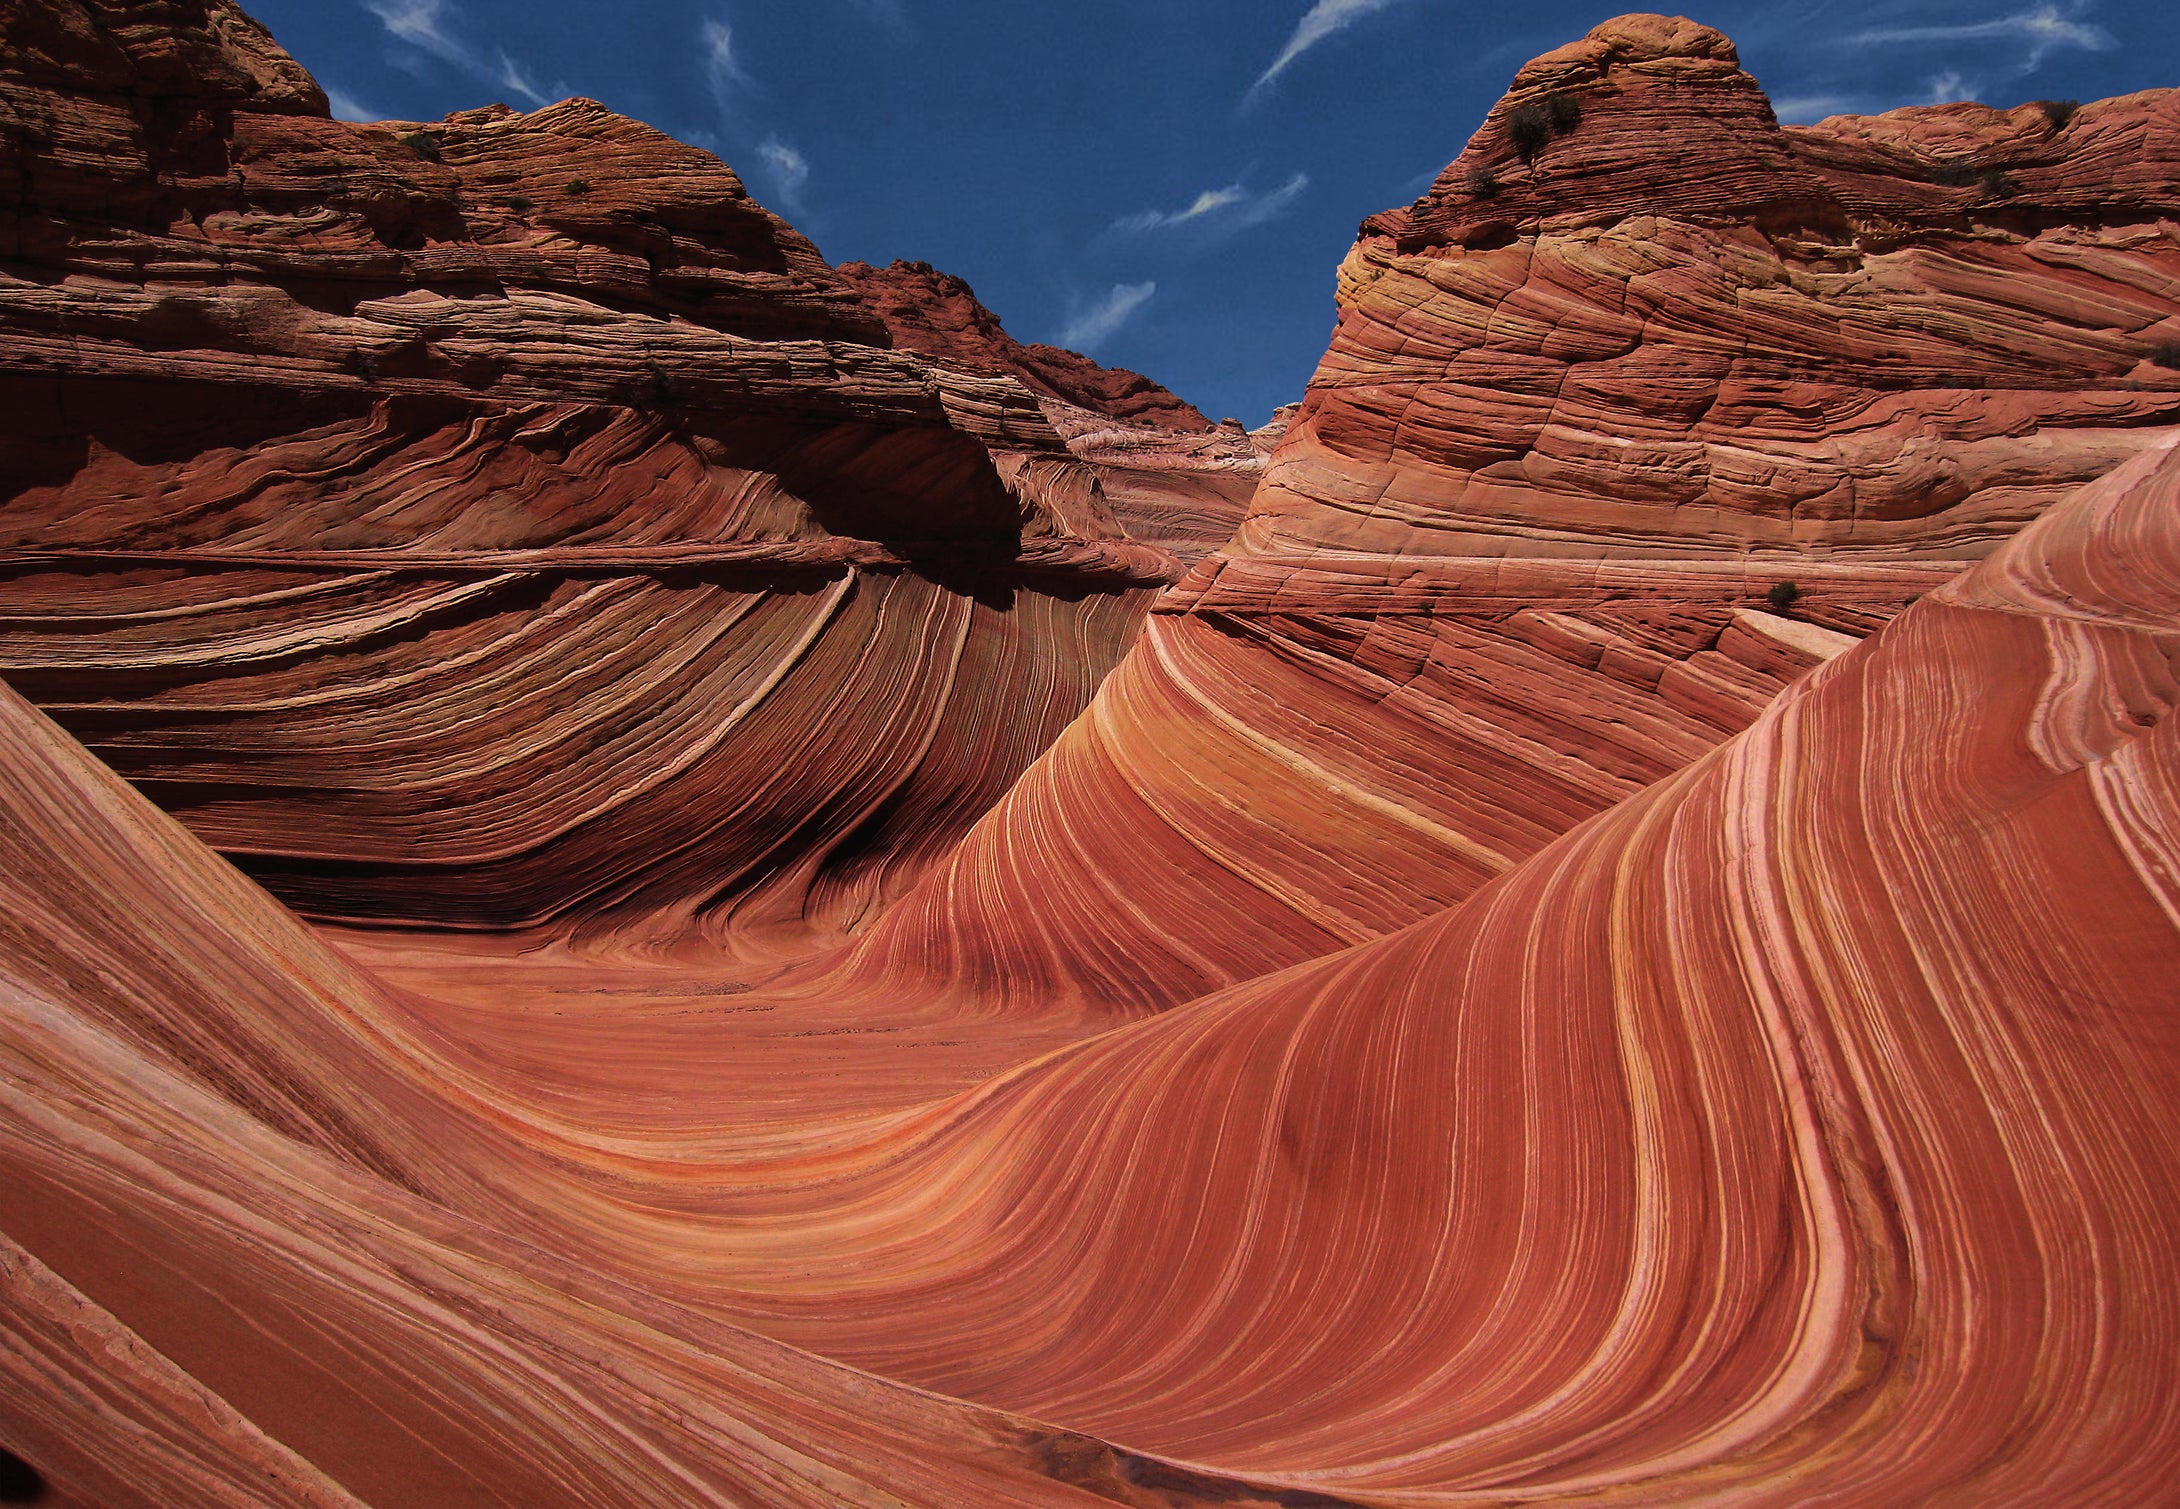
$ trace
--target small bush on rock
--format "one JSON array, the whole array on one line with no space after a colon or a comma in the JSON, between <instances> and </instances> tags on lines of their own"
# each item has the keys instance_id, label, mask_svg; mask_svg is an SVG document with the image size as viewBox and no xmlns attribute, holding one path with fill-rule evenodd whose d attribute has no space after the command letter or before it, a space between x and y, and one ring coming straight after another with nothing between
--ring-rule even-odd
<instances>
[{"instance_id":1,"label":"small bush on rock","mask_svg":"<svg viewBox=\"0 0 2180 1509\"><path fill-rule=\"evenodd\" d=\"M1509 113L1506 128L1509 143L1524 162L1531 161L1551 137L1550 118L1541 106L1534 104L1523 104Z\"/></svg>"},{"instance_id":2,"label":"small bush on rock","mask_svg":"<svg viewBox=\"0 0 2180 1509\"><path fill-rule=\"evenodd\" d=\"M2046 99L2033 102L2044 115L2050 128L2055 132L2064 128L2080 109L2079 102L2071 99L2058 100Z\"/></svg>"},{"instance_id":3,"label":"small bush on rock","mask_svg":"<svg viewBox=\"0 0 2180 1509\"><path fill-rule=\"evenodd\" d=\"M1791 609L1802 595L1797 583L1789 579L1774 583L1766 592L1766 602L1777 613L1784 613Z\"/></svg>"},{"instance_id":4,"label":"small bush on rock","mask_svg":"<svg viewBox=\"0 0 2180 1509\"><path fill-rule=\"evenodd\" d=\"M1471 196L1480 199L1494 198L1500 191L1501 185L1495 173L1487 165L1470 168L1467 175L1467 185Z\"/></svg>"},{"instance_id":5,"label":"small bush on rock","mask_svg":"<svg viewBox=\"0 0 2180 1509\"><path fill-rule=\"evenodd\" d=\"M2173 370L2180 370L2180 341L2167 341L2154 346L2148 354L2148 360L2154 365Z\"/></svg>"},{"instance_id":6,"label":"small bush on rock","mask_svg":"<svg viewBox=\"0 0 2180 1509\"><path fill-rule=\"evenodd\" d=\"M402 145L418 158L436 163L444 161L441 139L434 133L420 131L401 135L398 139Z\"/></svg>"}]
</instances>

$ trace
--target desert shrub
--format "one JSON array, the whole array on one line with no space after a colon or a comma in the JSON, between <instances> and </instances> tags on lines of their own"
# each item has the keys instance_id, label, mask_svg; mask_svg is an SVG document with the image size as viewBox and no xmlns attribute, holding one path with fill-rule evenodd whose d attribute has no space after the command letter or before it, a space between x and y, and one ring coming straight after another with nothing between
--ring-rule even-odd
<instances>
[{"instance_id":1,"label":"desert shrub","mask_svg":"<svg viewBox=\"0 0 2180 1509\"><path fill-rule=\"evenodd\" d=\"M1579 122L1581 115L1580 101L1573 95L1562 92L1554 92L1546 97L1543 103L1550 129L1554 135L1565 135L1571 133Z\"/></svg>"},{"instance_id":2,"label":"desert shrub","mask_svg":"<svg viewBox=\"0 0 2180 1509\"><path fill-rule=\"evenodd\" d=\"M1791 609L1801 596L1801 591L1796 582L1789 579L1774 583L1765 594L1766 603L1776 612L1784 613Z\"/></svg>"},{"instance_id":3,"label":"desert shrub","mask_svg":"<svg viewBox=\"0 0 2180 1509\"><path fill-rule=\"evenodd\" d=\"M644 396L650 406L661 408L678 403L682 397L681 385L675 375L655 360L647 360Z\"/></svg>"},{"instance_id":4,"label":"desert shrub","mask_svg":"<svg viewBox=\"0 0 2180 1509\"><path fill-rule=\"evenodd\" d=\"M418 158L436 163L444 161L441 138L433 133L420 131L401 135L398 139L402 145Z\"/></svg>"},{"instance_id":5,"label":"desert shrub","mask_svg":"<svg viewBox=\"0 0 2180 1509\"><path fill-rule=\"evenodd\" d=\"M2042 113L2053 131L2062 130L2071 120L2080 108L2078 101L2070 99L2060 100L2046 99L2033 102Z\"/></svg>"},{"instance_id":6,"label":"desert shrub","mask_svg":"<svg viewBox=\"0 0 2180 1509\"><path fill-rule=\"evenodd\" d=\"M2021 193L2021 185L2008 173L1996 168L1987 170L1981 177L1980 182L1986 193L1996 198L2009 198Z\"/></svg>"},{"instance_id":7,"label":"desert shrub","mask_svg":"<svg viewBox=\"0 0 2180 1509\"><path fill-rule=\"evenodd\" d=\"M1480 199L1491 199L1500 192L1501 185L1494 171L1488 166L1477 166L1468 170L1467 181L1468 190L1473 197Z\"/></svg>"},{"instance_id":8,"label":"desert shrub","mask_svg":"<svg viewBox=\"0 0 2180 1509\"><path fill-rule=\"evenodd\" d=\"M572 196L581 196L588 195L592 189L592 185L585 179L572 179L565 186L565 192Z\"/></svg>"},{"instance_id":9,"label":"desert shrub","mask_svg":"<svg viewBox=\"0 0 2180 1509\"><path fill-rule=\"evenodd\" d=\"M516 214L526 214L535 208L535 202L527 197L519 194L508 198L505 202L505 207Z\"/></svg>"},{"instance_id":10,"label":"desert shrub","mask_svg":"<svg viewBox=\"0 0 2180 1509\"><path fill-rule=\"evenodd\" d=\"M1955 160L1936 164L1929 169L1929 181L1942 186L1955 187L1966 187L1980 182L1984 171L1970 163Z\"/></svg>"},{"instance_id":11,"label":"desert shrub","mask_svg":"<svg viewBox=\"0 0 2180 1509\"><path fill-rule=\"evenodd\" d=\"M1552 135L1549 114L1538 104L1524 104L1509 112L1506 127L1508 142L1525 162L1532 160Z\"/></svg>"},{"instance_id":12,"label":"desert shrub","mask_svg":"<svg viewBox=\"0 0 2180 1509\"><path fill-rule=\"evenodd\" d=\"M2180 341L2167 341L2155 345L2148 354L2148 359L2152 364L2172 370L2180 370Z\"/></svg>"}]
</instances>

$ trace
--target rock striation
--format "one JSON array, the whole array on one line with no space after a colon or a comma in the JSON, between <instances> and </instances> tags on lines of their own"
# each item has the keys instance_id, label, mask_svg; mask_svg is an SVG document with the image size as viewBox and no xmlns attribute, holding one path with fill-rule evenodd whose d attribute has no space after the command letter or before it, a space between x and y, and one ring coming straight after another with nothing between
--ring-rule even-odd
<instances>
[{"instance_id":1,"label":"rock striation","mask_svg":"<svg viewBox=\"0 0 2180 1509\"><path fill-rule=\"evenodd\" d=\"M1127 1012L1165 1007L1424 918L1747 726L1782 687L1952 576L2062 495L2166 438L2180 418L2180 370L2156 365L2180 331L2180 92L2163 90L2085 105L2060 125L2039 108L1940 107L1784 129L1719 33L1684 20L1631 15L1526 66L1457 160L1416 205L1370 218L1342 268L1336 334L1235 538L1168 594L1095 703L959 850L859 944L868 974ZM1028 913L984 884L993 872L1052 905Z\"/></svg>"},{"instance_id":2,"label":"rock striation","mask_svg":"<svg viewBox=\"0 0 2180 1509\"><path fill-rule=\"evenodd\" d=\"M587 101L366 127L329 120L317 86L226 0L28 0L5 8L0 157L0 379L11 430L0 458L0 672L292 904L317 917L444 927L589 926L622 936L837 931L880 904L972 821L1080 709L1177 560L1127 536L1086 468L1019 382L899 352L860 294L714 158Z\"/></svg>"},{"instance_id":3,"label":"rock striation","mask_svg":"<svg viewBox=\"0 0 2180 1509\"><path fill-rule=\"evenodd\" d=\"M0 527L0 1439L71 1505L631 1504L1272 1506L2158 1504L2180 1470L2180 1251L2166 1218L2180 1190L2180 437L2163 350L2176 299L2167 92L2048 114L1952 107L1782 131L1715 31L1628 16L1531 65L1431 195L1367 224L1343 275L1340 329L1236 536L1187 567L1136 530L1115 459L1199 479L1276 439L1134 423L913 348L714 161L585 104L348 128L257 27L217 0L0 3L20 255L0 267L0 365L25 396ZM596 224L489 232L482 197L592 147L659 170ZM381 161L435 172L386 189L388 235L349 197ZM1938 181L1931 161L2004 155L2000 181Z\"/></svg>"},{"instance_id":4,"label":"rock striation","mask_svg":"<svg viewBox=\"0 0 2180 1509\"><path fill-rule=\"evenodd\" d=\"M1045 413L1077 456L1095 469L1114 515L1131 538L1160 546L1190 564L1230 540L1249 503L1285 420L1249 434L1226 422L1215 426L1193 407L1138 373L1102 367L1080 354L1043 344L1023 344L1010 336L965 281L920 262L896 261L884 270L851 261L838 270L883 320L895 346L959 370L1015 377L1040 397Z\"/></svg>"}]
</instances>

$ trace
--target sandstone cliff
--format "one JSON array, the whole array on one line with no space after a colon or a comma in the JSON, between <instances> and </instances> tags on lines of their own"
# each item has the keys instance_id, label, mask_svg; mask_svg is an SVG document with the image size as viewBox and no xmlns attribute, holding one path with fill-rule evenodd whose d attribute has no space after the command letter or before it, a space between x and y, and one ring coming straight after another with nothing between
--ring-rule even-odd
<instances>
[{"instance_id":1,"label":"sandstone cliff","mask_svg":"<svg viewBox=\"0 0 2180 1509\"><path fill-rule=\"evenodd\" d=\"M1229 424L1213 425L1191 406L1138 373L1102 367L1079 354L1042 344L1024 345L1010 336L964 281L919 262L896 262L884 269L848 262L838 270L883 320L895 345L956 369L1015 377L1042 398L1044 410L1076 455L1095 469L1115 516L1131 538L1158 545L1189 564L1228 541L1246 511L1279 428L1268 433L1246 434Z\"/></svg>"},{"instance_id":2,"label":"sandstone cliff","mask_svg":"<svg viewBox=\"0 0 2180 1509\"><path fill-rule=\"evenodd\" d=\"M1386 932L1463 898L1580 820L1623 801L1747 725L1782 686L1879 627L2068 491L2165 438L2180 419L2180 370L2158 365L2180 333L2180 91L2094 102L2057 125L2041 110L1952 106L1784 129L1722 35L1690 22L1633 15L1524 67L1462 155L1415 206L1370 218L1343 266L1334 340L1235 538L1167 596L1096 701L961 848L861 944L872 973L1124 1011L1162 1006ZM1028 915L979 880L997 871L1048 903Z\"/></svg>"},{"instance_id":3,"label":"sandstone cliff","mask_svg":"<svg viewBox=\"0 0 2180 1509\"><path fill-rule=\"evenodd\" d=\"M0 672L286 899L316 916L471 928L619 918L619 931L764 933L850 926L947 845L1078 712L1176 561L1120 529L1097 484L1020 383L901 353L858 294L716 159L583 99L520 115L498 106L431 123L356 126L330 120L314 83L226 1L27 0L1 9L0 398L11 418L0 460Z\"/></svg>"},{"instance_id":4,"label":"sandstone cliff","mask_svg":"<svg viewBox=\"0 0 2180 1509\"><path fill-rule=\"evenodd\" d=\"M2069 121L1952 107L1782 132L1716 32L1660 17L1624 17L1531 66L1431 196L1367 224L1344 276L1340 333L1240 533L1136 619L1174 562L1116 527L1095 446L1188 441L908 352L708 159L687 158L720 232L694 313L637 257L608 298L551 231L481 284L373 283L348 304L299 271L173 272L208 232L424 256L484 256L486 241L368 231L327 186L151 225L215 152L272 125L377 153L254 28L220 4L5 6L30 240L110 264L8 263L0 356L52 409L11 457L0 674L0 734L0 1433L70 1504L1273 1505L2158 1504L2180 1470L2180 1252L2166 1219L2180 1188L2180 450L2163 354L2178 299L2165 92L2087 106ZM97 108L143 224L64 204L47 147ZM562 107L434 127L450 195ZM351 370L349 337L385 342L412 305L430 316L394 370ZM314 911L441 931L309 927L198 836ZM1660 121L1704 145L1682 182L1661 168ZM154 340L170 298L227 322ZM627 121L589 115L630 151L673 153Z\"/></svg>"}]
</instances>

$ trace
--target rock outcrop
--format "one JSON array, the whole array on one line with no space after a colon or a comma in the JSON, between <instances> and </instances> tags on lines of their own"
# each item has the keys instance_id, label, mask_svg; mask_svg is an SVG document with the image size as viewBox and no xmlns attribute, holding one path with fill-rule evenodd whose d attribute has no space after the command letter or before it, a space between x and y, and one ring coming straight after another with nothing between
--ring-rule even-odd
<instances>
[{"instance_id":1,"label":"rock outcrop","mask_svg":"<svg viewBox=\"0 0 2180 1509\"><path fill-rule=\"evenodd\" d=\"M30 0L6 7L0 138L0 399L11 418L0 466L0 672L291 903L321 918L461 927L584 923L621 934L827 932L851 925L949 844L1082 707L1176 559L1127 537L1083 466L1021 384L899 352L859 294L713 157L582 99L521 115L497 106L430 123L356 126L329 119L317 87L230 3Z\"/></svg>"},{"instance_id":2,"label":"rock outcrop","mask_svg":"<svg viewBox=\"0 0 2180 1509\"><path fill-rule=\"evenodd\" d=\"M2167 92L2035 116L1956 107L1782 131L1715 31L1627 17L1532 65L1431 196L1368 223L1343 275L1340 332L1237 537L1187 570L1121 528L1114 455L1188 475L1260 441L1130 423L910 350L718 164L581 103L383 131L329 123L306 77L217 0L21 0L2 9L22 247L0 283L0 362L29 399L0 520L0 1437L70 1504L1188 1505L2130 1505L2165 1502L2180 1466L2180 991L2180 384L2161 366L2177 305ZM598 227L472 235L471 200L585 140L659 161L671 206L632 198ZM454 205L464 224L372 218L311 162L400 153L450 174L386 202ZM1996 157L2005 182L1933 183L1930 160ZM120 214L64 186L95 159Z\"/></svg>"},{"instance_id":3,"label":"rock outcrop","mask_svg":"<svg viewBox=\"0 0 2180 1509\"><path fill-rule=\"evenodd\" d=\"M922 263L896 261L884 270L851 261L838 270L884 321L894 345L958 370L1014 377L1041 397L1046 414L1077 456L1095 469L1113 513L1130 537L1160 546L1190 564L1229 540L1248 506L1283 422L1255 434L1212 423L1190 405L1138 373L1100 366L1077 353L1042 344L1025 345L1009 335L963 280Z\"/></svg>"},{"instance_id":4,"label":"rock outcrop","mask_svg":"<svg viewBox=\"0 0 2180 1509\"><path fill-rule=\"evenodd\" d=\"M1078 353L1042 343L1024 344L1010 335L964 280L919 261L895 261L883 269L861 262L842 263L837 272L885 324L894 345L947 366L988 374L1013 376L1036 394L1109 418L1180 432L1208 430L1211 424L1196 408L1140 373L1103 366Z\"/></svg>"},{"instance_id":5,"label":"rock outcrop","mask_svg":"<svg viewBox=\"0 0 2180 1509\"><path fill-rule=\"evenodd\" d=\"M1125 1012L1170 1005L1424 918L1748 725L1780 688L1957 573L2060 496L2170 435L2180 407L2180 298L2180 91L2089 103L2058 125L2041 110L1953 106L1783 129L1721 35L1690 22L1635 15L1526 66L1460 157L1414 207L1370 218L1343 267L1334 340L1235 538L1167 596L1096 702L959 851L859 945L871 975ZM1022 909L984 885L993 872L1048 904ZM2006 178L1933 182L1948 163Z\"/></svg>"}]
</instances>

